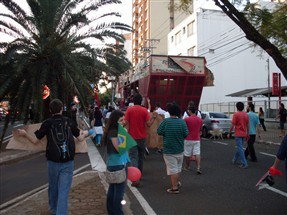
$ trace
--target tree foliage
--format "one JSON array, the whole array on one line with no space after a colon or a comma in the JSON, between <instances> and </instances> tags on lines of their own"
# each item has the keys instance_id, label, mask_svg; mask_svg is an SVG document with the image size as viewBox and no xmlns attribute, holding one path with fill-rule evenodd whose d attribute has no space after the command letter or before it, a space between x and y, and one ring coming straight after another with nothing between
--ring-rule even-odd
<instances>
[{"instance_id":1,"label":"tree foliage","mask_svg":"<svg viewBox=\"0 0 287 215\"><path fill-rule=\"evenodd\" d=\"M130 68L130 62L126 59L124 49L110 45L95 48L92 44L104 43L108 37L120 42L124 42L124 39L118 30L125 31L131 31L131 27L125 24L118 22L107 22L107 17L116 17L121 16L115 12L101 13L101 7L112 4L121 4L120 0L93 1L75 0L27 0L29 11L26 11L13 0L0 0L0 3L10 12L4 13L0 13L0 32L10 36L11 42L0 42L1 62L0 98L8 97L11 109L20 111L23 115L27 115L30 104L33 103L34 110L36 121L41 121L44 117L44 102L42 98L42 89L45 84L51 89L50 99L58 98L68 105L71 101L73 96L76 94L83 105L87 104L87 96L93 93L89 83L97 83L100 78L103 71L109 74L118 74ZM118 52L113 51L116 47Z\"/></svg>"},{"instance_id":2,"label":"tree foliage","mask_svg":"<svg viewBox=\"0 0 287 215\"><path fill-rule=\"evenodd\" d=\"M266 8L260 8L257 3L255 4L248 4L245 9L247 11L246 15L248 19L259 32L276 46L285 58L287 57L287 5L282 3L278 3L273 10Z\"/></svg>"}]
</instances>

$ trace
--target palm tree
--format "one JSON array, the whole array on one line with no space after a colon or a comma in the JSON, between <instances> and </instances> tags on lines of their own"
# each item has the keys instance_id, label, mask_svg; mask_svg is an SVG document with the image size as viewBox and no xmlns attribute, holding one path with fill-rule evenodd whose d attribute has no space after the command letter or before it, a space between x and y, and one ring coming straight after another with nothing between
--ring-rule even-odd
<instances>
[{"instance_id":1,"label":"palm tree","mask_svg":"<svg viewBox=\"0 0 287 215\"><path fill-rule=\"evenodd\" d=\"M102 71L109 69L103 60L111 47L94 48L84 40L90 38L102 41L108 37L123 41L123 36L111 30L113 29L131 30L130 27L121 23L100 23L99 20L107 16L118 15L117 13L110 13L89 20L88 15L96 11L105 4L120 3L120 1L113 0L87 5L80 10L77 6L84 1L64 1L60 0L52 1L45 0L39 1L28 0L27 2L31 10L32 15L29 15L14 2L2 0L0 2L14 15L4 14L0 14L4 18L13 20L22 27L21 31L9 21L0 21L1 27L1 32L14 37L13 42L4 42L0 43L4 54L1 66L3 70L1 70L2 75L0 93L1 97L9 95L11 106L25 111L22 107L27 108L32 100L37 103L34 109L41 113L43 109L41 96L43 86L48 85L51 90L51 97L57 97L65 101L70 97L78 93L81 101L84 101L86 93L80 93L90 89L89 82L93 82L99 78ZM90 27L95 21L97 21L97 25ZM73 12L77 8L77 12Z\"/></svg>"},{"instance_id":2,"label":"palm tree","mask_svg":"<svg viewBox=\"0 0 287 215\"><path fill-rule=\"evenodd\" d=\"M33 101L35 118L36 122L42 121L44 117L44 108L45 100L42 99L42 92L43 86L47 85L50 89L50 99L58 98L67 104L76 94L82 104L87 104L87 96L93 93L89 83L98 81L103 71L109 69L105 62L106 53L109 52L110 47L103 46L94 48L92 44L104 43L106 38L111 38L124 43L124 38L117 30L131 31L131 27L125 24L118 22L107 22L107 17L120 16L118 13L112 12L99 14L101 7L112 4L120 4L121 0L90 1L87 3L83 0L26 0L30 11L26 11L17 4L15 0L0 0L0 2L10 13L0 13L0 32L12 37L12 42L0 42L1 62L0 99L5 97L9 99L11 112L19 111L26 116L30 105Z\"/></svg>"}]
</instances>

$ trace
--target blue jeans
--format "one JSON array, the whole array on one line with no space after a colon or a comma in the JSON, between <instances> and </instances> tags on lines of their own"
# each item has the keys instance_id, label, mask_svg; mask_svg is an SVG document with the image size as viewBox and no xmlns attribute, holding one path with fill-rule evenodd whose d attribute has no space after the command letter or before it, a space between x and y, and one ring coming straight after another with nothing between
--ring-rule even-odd
<instances>
[{"instance_id":1,"label":"blue jeans","mask_svg":"<svg viewBox=\"0 0 287 215\"><path fill-rule=\"evenodd\" d=\"M49 203L50 212L53 214L60 215L67 215L68 213L68 196L70 188L72 183L74 166L74 161L70 161L63 163L59 163L51 161L48 160L48 171L49 185L48 189Z\"/></svg>"},{"instance_id":2,"label":"blue jeans","mask_svg":"<svg viewBox=\"0 0 287 215\"><path fill-rule=\"evenodd\" d=\"M146 145L145 144L145 139L136 139L135 141L137 142L137 146L134 147L130 149L129 153L130 161L131 159L131 164L133 167L137 167L141 172L142 174L143 170L143 165L145 149Z\"/></svg>"},{"instance_id":3,"label":"blue jeans","mask_svg":"<svg viewBox=\"0 0 287 215\"><path fill-rule=\"evenodd\" d=\"M109 215L122 215L124 214L121 201L123 200L125 192L126 184L126 180L125 182L117 184L110 184L108 189L107 196L107 210ZM106 168L110 171L114 171L119 170L123 168L123 165L119 165L115 166L109 166ZM126 169L126 174L127 172L127 167L125 167Z\"/></svg>"},{"instance_id":4,"label":"blue jeans","mask_svg":"<svg viewBox=\"0 0 287 215\"><path fill-rule=\"evenodd\" d=\"M237 148L236 152L233 159L236 162L238 159L239 157L241 161L241 163L243 166L248 166L245 156L243 148L244 139L246 138L242 137L235 137L235 140Z\"/></svg>"}]
</instances>

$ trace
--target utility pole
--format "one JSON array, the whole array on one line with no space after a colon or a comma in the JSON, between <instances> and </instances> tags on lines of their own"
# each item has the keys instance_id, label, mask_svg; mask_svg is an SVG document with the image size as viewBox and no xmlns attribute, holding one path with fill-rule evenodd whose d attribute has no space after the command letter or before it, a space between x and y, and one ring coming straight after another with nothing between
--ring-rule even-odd
<instances>
[{"instance_id":1,"label":"utility pole","mask_svg":"<svg viewBox=\"0 0 287 215\"><path fill-rule=\"evenodd\" d=\"M270 93L271 89L270 84L270 68L269 61L269 57L267 56L268 57L266 61L267 63L268 78L267 81L268 79L268 106L267 117L271 116L270 115L269 113L270 111Z\"/></svg>"}]
</instances>

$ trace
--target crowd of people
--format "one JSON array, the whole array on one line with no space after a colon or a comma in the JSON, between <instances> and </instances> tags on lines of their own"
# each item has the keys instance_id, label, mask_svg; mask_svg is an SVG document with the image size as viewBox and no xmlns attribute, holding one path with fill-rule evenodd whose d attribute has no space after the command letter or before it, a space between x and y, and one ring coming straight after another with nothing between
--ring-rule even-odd
<instances>
[{"instance_id":1,"label":"crowd of people","mask_svg":"<svg viewBox=\"0 0 287 215\"><path fill-rule=\"evenodd\" d=\"M201 162L201 149L200 142L201 130L203 122L200 113L196 104L192 101L188 103L186 110L183 115L178 105L173 102L166 105L166 110L162 109L160 103L155 104L155 109L151 114L149 108L142 106L143 97L138 93L133 96L133 105L127 108L125 112L106 106L102 112L99 107L91 106L89 109L89 123L94 132L80 130L74 120L62 115L63 109L63 105L60 100L55 99L50 102L50 110L52 117L44 121L39 130L35 131L35 136L30 135L24 129L18 129L20 135L25 137L36 145L37 141L47 135L48 145L53 144L55 140L50 134L51 130L55 129L54 124L55 119L59 119L61 123L67 125L71 131L72 135L80 141L84 140L87 136L91 135L96 146L105 146L107 153L107 158L106 163L108 171L116 171L124 168L128 175L128 166L137 167L144 176L144 158L146 151L147 128L151 127L155 121L158 115L162 115L163 120L156 129L156 133L162 137L162 145L160 148L166 168L166 172L170 179L171 186L167 189L167 193L176 194L180 193L181 182L180 179L181 170L190 171L191 167L191 158L195 156L196 171L198 175L202 175ZM236 104L237 112L233 115L229 138L234 129L235 141L237 148L231 163L239 164L239 167L244 169L248 168L247 158L250 156L250 161L257 162L254 144L259 126L262 125L262 117L254 113L254 105L249 103L246 114L242 101ZM49 206L52 214L68 214L68 195L72 180L72 176L74 160L73 156L66 160L62 160L62 155L54 157L54 152L47 147L46 156L47 156L49 177ZM110 183L107 195L107 210L109 214L123 214L122 202L127 183L127 179L121 183ZM123 126L134 140L138 144L125 153L119 153L118 124ZM272 167L276 168L281 160L286 160L287 154L287 137L285 137L282 142L275 161ZM137 187L141 185L139 180L132 182L132 186ZM247 140L247 146L245 152L243 149L244 141ZM72 143L69 150L75 150L75 143ZM262 129L266 130L265 125ZM59 148L63 148L62 144Z\"/></svg>"}]
</instances>

